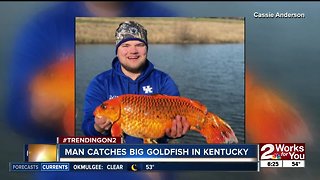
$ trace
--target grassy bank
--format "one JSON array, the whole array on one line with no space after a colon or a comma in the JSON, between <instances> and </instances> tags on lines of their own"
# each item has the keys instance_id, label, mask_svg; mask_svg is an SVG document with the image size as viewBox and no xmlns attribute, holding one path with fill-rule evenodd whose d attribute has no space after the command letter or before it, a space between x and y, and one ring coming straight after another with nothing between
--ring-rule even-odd
<instances>
[{"instance_id":1,"label":"grassy bank","mask_svg":"<svg viewBox=\"0 0 320 180\"><path fill-rule=\"evenodd\" d=\"M111 44L115 43L115 39L114 35L116 29L121 22L129 20L133 20L143 25L148 30L148 41L152 44L167 43L171 44L172 43L180 44L187 43L240 43L244 42L244 20L238 19L207 18L206 18L76 18L76 43L104 43Z\"/></svg>"}]
</instances>

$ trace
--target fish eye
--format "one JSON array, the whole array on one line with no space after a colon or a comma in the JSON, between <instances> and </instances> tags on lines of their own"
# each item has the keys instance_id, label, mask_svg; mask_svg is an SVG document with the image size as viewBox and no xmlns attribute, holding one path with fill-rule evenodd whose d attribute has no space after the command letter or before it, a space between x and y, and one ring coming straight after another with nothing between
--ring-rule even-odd
<instances>
[{"instance_id":1,"label":"fish eye","mask_svg":"<svg viewBox=\"0 0 320 180\"><path fill-rule=\"evenodd\" d=\"M100 107L103 109L106 109L107 107L107 105L103 103L103 105L102 103Z\"/></svg>"}]
</instances>

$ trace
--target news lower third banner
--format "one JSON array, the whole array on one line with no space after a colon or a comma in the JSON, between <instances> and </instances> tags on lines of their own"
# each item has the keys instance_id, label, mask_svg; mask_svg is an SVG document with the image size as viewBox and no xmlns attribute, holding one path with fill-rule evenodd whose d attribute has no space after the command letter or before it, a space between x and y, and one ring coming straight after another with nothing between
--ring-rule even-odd
<instances>
[{"instance_id":1,"label":"news lower third banner","mask_svg":"<svg viewBox=\"0 0 320 180\"><path fill-rule=\"evenodd\" d=\"M257 162L258 153L257 149L257 145L145 145L147 144L139 145L124 145L112 144L104 145L100 144L96 145L92 145L58 144L58 161L63 162Z\"/></svg>"},{"instance_id":2,"label":"news lower third banner","mask_svg":"<svg viewBox=\"0 0 320 180\"><path fill-rule=\"evenodd\" d=\"M184 170L211 171L259 171L260 167L258 161L259 160L258 145L241 144L229 145L214 145L210 144L202 145L186 145L160 144L154 145L140 144L84 144L58 144L56 145L30 145L26 146L25 151L26 156L24 163L18 162L9 164L9 170L14 172L25 171L149 171L153 170L174 171Z\"/></svg>"},{"instance_id":3,"label":"news lower third banner","mask_svg":"<svg viewBox=\"0 0 320 180\"><path fill-rule=\"evenodd\" d=\"M121 138L105 137L98 138L94 137L59 137L56 144L29 144L25 146L24 153L24 162L13 162L9 163L9 171L15 172L26 171L148 171L152 170L175 171L181 170L212 171L260 171L260 168L304 168L306 157L306 147L305 143L270 143L250 144L206 144L202 145L160 144L122 144Z\"/></svg>"}]
</instances>

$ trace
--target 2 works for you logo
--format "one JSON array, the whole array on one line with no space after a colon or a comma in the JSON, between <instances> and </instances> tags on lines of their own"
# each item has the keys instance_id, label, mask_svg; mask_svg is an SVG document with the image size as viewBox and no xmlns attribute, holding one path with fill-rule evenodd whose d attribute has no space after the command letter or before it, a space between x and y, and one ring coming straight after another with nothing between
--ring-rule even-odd
<instances>
[{"instance_id":1,"label":"2 works for you logo","mask_svg":"<svg viewBox=\"0 0 320 180\"><path fill-rule=\"evenodd\" d=\"M260 159L263 160L305 160L305 143L267 143L269 144L264 143L263 144L259 144L259 151Z\"/></svg>"}]
</instances>

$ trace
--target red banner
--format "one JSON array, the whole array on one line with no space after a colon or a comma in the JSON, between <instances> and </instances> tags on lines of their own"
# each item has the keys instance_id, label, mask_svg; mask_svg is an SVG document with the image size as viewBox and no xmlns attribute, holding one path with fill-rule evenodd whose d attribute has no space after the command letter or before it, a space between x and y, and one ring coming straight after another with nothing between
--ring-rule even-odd
<instances>
[{"instance_id":1,"label":"red banner","mask_svg":"<svg viewBox=\"0 0 320 180\"><path fill-rule=\"evenodd\" d=\"M78 137L70 136L66 136L64 137L58 137L57 139L57 143L60 144L121 144L122 142L122 138L118 137Z\"/></svg>"}]
</instances>

